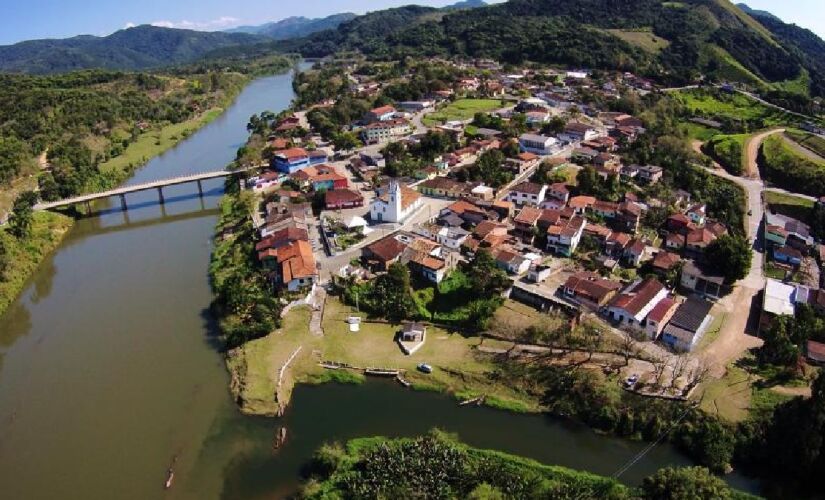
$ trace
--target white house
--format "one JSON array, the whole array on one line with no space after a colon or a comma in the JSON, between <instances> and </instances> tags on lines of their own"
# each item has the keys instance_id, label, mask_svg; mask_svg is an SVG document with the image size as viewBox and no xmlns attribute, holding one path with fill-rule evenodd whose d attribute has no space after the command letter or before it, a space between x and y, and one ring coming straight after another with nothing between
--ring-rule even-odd
<instances>
[{"instance_id":1,"label":"white house","mask_svg":"<svg viewBox=\"0 0 825 500\"><path fill-rule=\"evenodd\" d=\"M520 206L527 204L537 206L542 203L545 199L547 191L547 186L530 182L522 182L511 189L507 196L506 200Z\"/></svg>"},{"instance_id":2,"label":"white house","mask_svg":"<svg viewBox=\"0 0 825 500\"><path fill-rule=\"evenodd\" d=\"M555 138L541 135L531 134L522 134L519 139L519 144L522 151L545 156L555 154L558 150L558 140Z\"/></svg>"},{"instance_id":3,"label":"white house","mask_svg":"<svg viewBox=\"0 0 825 500\"><path fill-rule=\"evenodd\" d=\"M377 121L368 125L361 130L362 136L365 142L370 144L383 143L398 139L410 133L411 129L409 122L404 119L391 119L389 120Z\"/></svg>"},{"instance_id":4,"label":"white house","mask_svg":"<svg viewBox=\"0 0 825 500\"><path fill-rule=\"evenodd\" d=\"M623 326L627 326L636 329L643 329L645 326L644 322L649 313L653 310L660 301L667 297L668 291L662 283L655 279L648 279L633 284L612 300L607 309L607 317Z\"/></svg>"},{"instance_id":5,"label":"white house","mask_svg":"<svg viewBox=\"0 0 825 500\"><path fill-rule=\"evenodd\" d=\"M470 233L460 227L444 227L436 234L436 241L446 247L455 250L460 250L461 246L468 237Z\"/></svg>"},{"instance_id":6,"label":"white house","mask_svg":"<svg viewBox=\"0 0 825 500\"><path fill-rule=\"evenodd\" d=\"M396 223L403 222L421 206L422 202L421 195L415 190L400 184L396 181L391 181L386 193L374 199L370 206L370 215L373 222L378 223L389 222Z\"/></svg>"},{"instance_id":7,"label":"white house","mask_svg":"<svg viewBox=\"0 0 825 500\"><path fill-rule=\"evenodd\" d=\"M579 216L575 216L565 221L562 221L549 227L547 231L547 250L569 257L574 253L582 237L586 223L586 218Z\"/></svg>"}]
</instances>

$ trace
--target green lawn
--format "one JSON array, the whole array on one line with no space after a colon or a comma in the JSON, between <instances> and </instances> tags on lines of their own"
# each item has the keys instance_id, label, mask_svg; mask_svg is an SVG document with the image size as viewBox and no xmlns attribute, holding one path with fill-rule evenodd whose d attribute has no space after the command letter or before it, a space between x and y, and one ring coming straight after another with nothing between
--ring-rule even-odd
<instances>
[{"instance_id":1,"label":"green lawn","mask_svg":"<svg viewBox=\"0 0 825 500\"><path fill-rule=\"evenodd\" d=\"M624 30L622 29L606 29L604 31L617 37L630 44L652 53L659 53L670 45L669 41L656 35L649 29Z\"/></svg>"},{"instance_id":2,"label":"green lawn","mask_svg":"<svg viewBox=\"0 0 825 500\"><path fill-rule=\"evenodd\" d=\"M693 114L710 118L743 122L747 122L758 128L766 128L772 126L794 123L799 119L785 113L763 105L749 97L736 93L729 94L718 91L710 91L703 89L693 89L679 92L674 94Z\"/></svg>"},{"instance_id":3,"label":"green lawn","mask_svg":"<svg viewBox=\"0 0 825 500\"><path fill-rule=\"evenodd\" d=\"M749 134L744 134L728 135L720 134L712 137L705 146L704 150L715 160L725 168L731 175L741 175L746 168L744 154L745 144L750 136Z\"/></svg>"},{"instance_id":4,"label":"green lawn","mask_svg":"<svg viewBox=\"0 0 825 500\"><path fill-rule=\"evenodd\" d=\"M760 158L760 168L763 179L768 180L776 186L790 191L820 197L825 190L825 160L813 160L800 151L798 146L779 133L766 139L763 143Z\"/></svg>"},{"instance_id":5,"label":"green lawn","mask_svg":"<svg viewBox=\"0 0 825 500\"><path fill-rule=\"evenodd\" d=\"M472 119L476 113L483 112L490 112L499 109L503 107L502 101L497 99L459 99L436 111L425 116L422 122L428 126L433 126L441 124L447 121Z\"/></svg>"},{"instance_id":6,"label":"green lawn","mask_svg":"<svg viewBox=\"0 0 825 500\"><path fill-rule=\"evenodd\" d=\"M151 129L141 134L139 138L128 146L122 154L100 165L100 170L105 173L110 172L128 172L142 165L151 159L174 146L200 128L217 118L223 112L223 108L213 108L189 120L176 124L167 125L159 129Z\"/></svg>"},{"instance_id":7,"label":"green lawn","mask_svg":"<svg viewBox=\"0 0 825 500\"><path fill-rule=\"evenodd\" d=\"M715 136L719 134L719 130L690 122L680 124L681 129L685 132L688 137L693 140L698 140L702 142L706 142Z\"/></svg>"},{"instance_id":8,"label":"green lawn","mask_svg":"<svg viewBox=\"0 0 825 500\"><path fill-rule=\"evenodd\" d=\"M790 138L804 147L812 151L821 157L825 158L825 138L823 138L814 134L800 130L791 129L786 131L785 135L786 135Z\"/></svg>"}]
</instances>

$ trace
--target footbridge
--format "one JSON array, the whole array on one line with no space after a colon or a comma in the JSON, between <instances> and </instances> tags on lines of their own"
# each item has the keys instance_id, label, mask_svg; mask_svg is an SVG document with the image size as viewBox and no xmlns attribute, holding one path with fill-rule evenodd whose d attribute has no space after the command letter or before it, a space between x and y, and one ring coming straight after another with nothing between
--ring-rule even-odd
<instances>
[{"instance_id":1,"label":"footbridge","mask_svg":"<svg viewBox=\"0 0 825 500\"><path fill-rule=\"evenodd\" d=\"M200 173L126 186L106 191L78 196L52 202L41 202L32 207L36 210L48 210L82 204L86 204L87 208L91 211L91 202L102 199L116 196L120 198L122 209L127 210L126 194L151 190L157 190L159 202L164 204L163 188L171 186L192 183L196 183L199 195L203 196L202 182L206 180L229 177L242 174L254 169L250 168L231 171L225 170Z\"/></svg>"}]
</instances>

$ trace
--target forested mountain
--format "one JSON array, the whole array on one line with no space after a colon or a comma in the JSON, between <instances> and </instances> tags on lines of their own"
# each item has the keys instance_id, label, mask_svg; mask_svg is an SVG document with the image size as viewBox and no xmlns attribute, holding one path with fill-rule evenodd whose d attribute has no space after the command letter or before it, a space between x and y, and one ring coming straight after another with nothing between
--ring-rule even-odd
<instances>
[{"instance_id":1,"label":"forested mountain","mask_svg":"<svg viewBox=\"0 0 825 500\"><path fill-rule=\"evenodd\" d=\"M511 0L504 3L454 13L437 9L411 6L371 13L342 24L335 30L321 32L283 44L284 50L297 51L309 56L321 56L342 50L358 50L370 56L381 58L398 58L407 55L459 55L494 58L513 63L528 61L590 67L627 69L672 83L691 82L704 75L717 80L737 80L768 88L774 83L804 79L804 70L813 73L825 57L796 47L783 37L778 36L727 0L686 0L679 2L655 0ZM814 85L811 90L820 95L823 90Z\"/></svg>"},{"instance_id":2,"label":"forested mountain","mask_svg":"<svg viewBox=\"0 0 825 500\"><path fill-rule=\"evenodd\" d=\"M773 14L765 10L761 10L753 9L744 3L738 3L737 6L746 13L754 17L757 16L765 17L769 17L781 21L781 19Z\"/></svg>"},{"instance_id":3,"label":"forested mountain","mask_svg":"<svg viewBox=\"0 0 825 500\"><path fill-rule=\"evenodd\" d=\"M483 0L463 0L450 5L446 6L441 9L446 10L451 10L470 9L474 8L483 7L488 4Z\"/></svg>"},{"instance_id":4,"label":"forested mountain","mask_svg":"<svg viewBox=\"0 0 825 500\"><path fill-rule=\"evenodd\" d=\"M304 17L291 17L278 21L255 26L244 26L226 30L229 33L245 33L265 36L277 40L282 40L306 36L321 31L335 28L344 22L354 19L358 15L351 13L341 13L322 18L312 19Z\"/></svg>"},{"instance_id":5,"label":"forested mountain","mask_svg":"<svg viewBox=\"0 0 825 500\"><path fill-rule=\"evenodd\" d=\"M0 71L39 74L64 72L81 69L98 68L125 70L135 70L194 61L217 49L259 42L263 37L242 33L204 32L141 25L137 27L121 30L105 37L98 37L87 35L64 39L48 39L27 41L0 47Z\"/></svg>"}]
</instances>

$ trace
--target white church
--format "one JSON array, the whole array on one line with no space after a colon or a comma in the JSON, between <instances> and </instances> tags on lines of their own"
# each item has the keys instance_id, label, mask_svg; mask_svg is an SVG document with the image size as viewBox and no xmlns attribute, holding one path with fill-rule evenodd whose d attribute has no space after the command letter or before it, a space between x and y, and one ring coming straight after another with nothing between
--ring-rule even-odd
<instances>
[{"instance_id":1,"label":"white church","mask_svg":"<svg viewBox=\"0 0 825 500\"><path fill-rule=\"evenodd\" d=\"M422 205L422 197L417 191L392 180L389 185L386 192L373 200L370 206L370 214L372 222L377 224L389 222L392 223L402 223Z\"/></svg>"}]
</instances>

